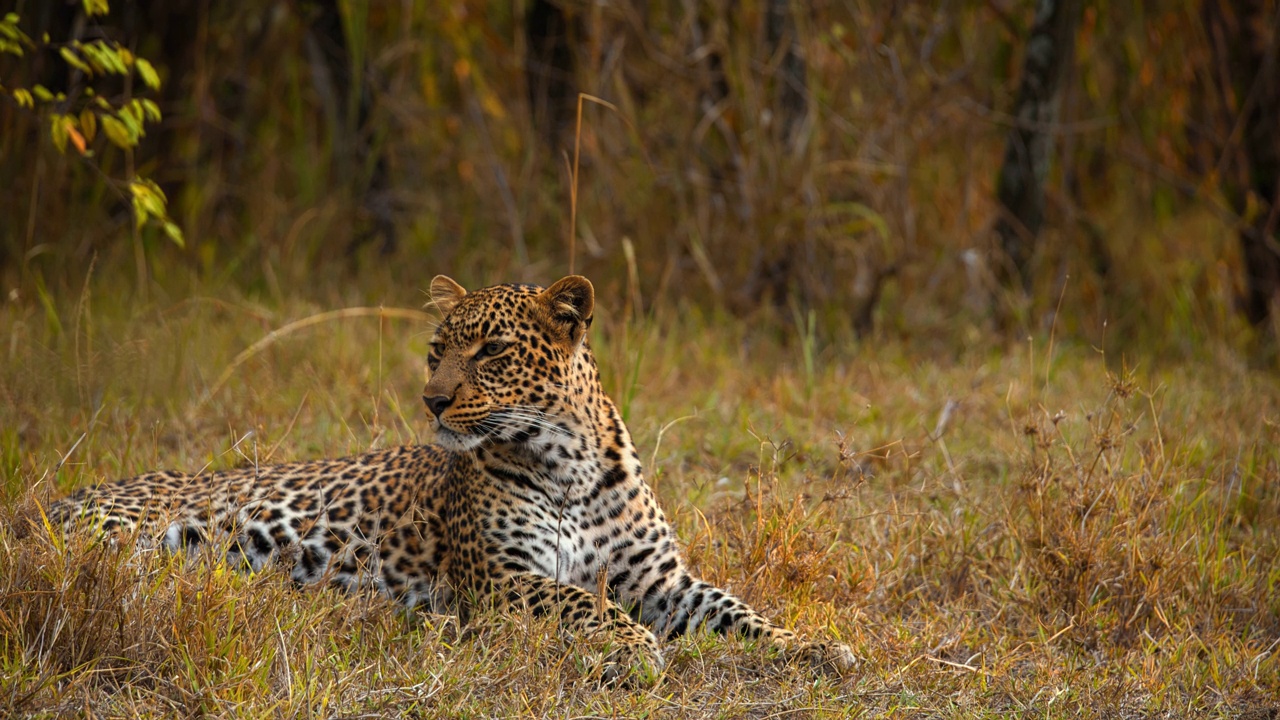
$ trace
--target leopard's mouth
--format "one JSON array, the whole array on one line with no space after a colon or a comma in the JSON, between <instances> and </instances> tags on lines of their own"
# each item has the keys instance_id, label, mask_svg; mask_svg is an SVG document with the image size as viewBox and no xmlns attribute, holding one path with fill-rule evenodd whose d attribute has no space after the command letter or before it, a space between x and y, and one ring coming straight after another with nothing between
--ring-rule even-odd
<instances>
[{"instance_id":1,"label":"leopard's mouth","mask_svg":"<svg viewBox=\"0 0 1280 720\"><path fill-rule=\"evenodd\" d=\"M468 424L467 429L461 429L448 418L434 418L433 424L439 444L453 451L469 451L484 445L526 444L535 438L572 435L570 431L541 409L528 406L513 406L494 409L481 420Z\"/></svg>"}]
</instances>

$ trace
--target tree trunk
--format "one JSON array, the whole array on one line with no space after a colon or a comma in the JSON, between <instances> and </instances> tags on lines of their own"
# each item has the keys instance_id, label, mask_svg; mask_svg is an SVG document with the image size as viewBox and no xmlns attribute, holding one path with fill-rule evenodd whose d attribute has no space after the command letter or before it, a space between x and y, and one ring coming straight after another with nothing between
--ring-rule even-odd
<instances>
[{"instance_id":1,"label":"tree trunk","mask_svg":"<svg viewBox=\"0 0 1280 720\"><path fill-rule=\"evenodd\" d=\"M767 48L773 57L781 56L778 60L775 91L780 137L789 144L797 140L796 132L802 127L807 115L806 66L801 53L795 21L791 13L789 0L769 0L766 18L766 34Z\"/></svg>"},{"instance_id":2,"label":"tree trunk","mask_svg":"<svg viewBox=\"0 0 1280 720\"><path fill-rule=\"evenodd\" d=\"M525 74L529 105L533 125L553 153L565 148L572 149L572 143L564 141L572 136L576 115L575 67L570 20L562 8L547 0L534 0L529 7L525 20L526 47Z\"/></svg>"},{"instance_id":3,"label":"tree trunk","mask_svg":"<svg viewBox=\"0 0 1280 720\"><path fill-rule=\"evenodd\" d=\"M334 115L332 125L335 170L339 182L354 177L356 185L350 190L359 196L362 208L371 226L358 232L346 249L350 255L375 236L380 238L380 249L383 254L393 253L398 245L387 159L384 152L374 144L370 125L374 104L374 95L368 81L366 62L352 58L339 0L316 0L308 7L309 34L315 50L326 70L332 93L329 99Z\"/></svg>"},{"instance_id":4,"label":"tree trunk","mask_svg":"<svg viewBox=\"0 0 1280 720\"><path fill-rule=\"evenodd\" d=\"M1247 217L1251 195L1260 211L1240 228L1239 235L1245 269L1246 286L1240 309L1254 326L1264 325L1272 316L1273 307L1280 298L1280 244L1278 240L1280 200L1280 70L1277 63L1277 36L1280 32L1280 6L1267 0L1205 0L1202 9L1219 80L1224 86L1218 95L1229 129L1222 151L1224 190L1237 213Z\"/></svg>"},{"instance_id":5,"label":"tree trunk","mask_svg":"<svg viewBox=\"0 0 1280 720\"><path fill-rule=\"evenodd\" d=\"M1007 286L1017 278L1024 290L1029 290L1031 282L1030 263L1044 216L1044 184L1050 164L1054 125L1057 119L1057 96L1061 78L1072 56L1072 47L1080 9L1079 0L1040 0L1025 51L1024 65L1015 112L1016 122L1009 132L997 187L998 199L1003 211L996 223L996 232L1004 255L1001 276Z\"/></svg>"}]
</instances>

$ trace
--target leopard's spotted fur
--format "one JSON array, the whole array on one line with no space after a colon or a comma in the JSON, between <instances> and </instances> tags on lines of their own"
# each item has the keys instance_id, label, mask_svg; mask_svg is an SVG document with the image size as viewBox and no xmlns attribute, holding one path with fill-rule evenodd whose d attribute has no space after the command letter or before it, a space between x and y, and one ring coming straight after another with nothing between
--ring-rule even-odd
<instances>
[{"instance_id":1,"label":"leopard's spotted fur","mask_svg":"<svg viewBox=\"0 0 1280 720\"><path fill-rule=\"evenodd\" d=\"M439 444L383 449L352 458L241 469L202 475L156 472L84 490L54 505L52 514L70 527L88 520L101 531L139 530L173 549L217 539L229 543L231 559L258 569L286 558L297 582L331 580L346 586L372 585L407 604L467 612L480 602L510 603L564 619L566 629L581 634L610 633L617 649L608 664L615 675L643 664L659 670L664 664L655 635L675 635L701 628L761 639L789 654L842 670L853 665L850 649L837 643L809 643L767 620L738 598L693 576L685 567L674 535L643 476L639 457L617 409L603 391L586 337L595 297L587 279L572 275L547 288L507 284L469 292L443 275L432 281L432 298L445 315L432 342L423 399L432 414Z\"/></svg>"}]
</instances>

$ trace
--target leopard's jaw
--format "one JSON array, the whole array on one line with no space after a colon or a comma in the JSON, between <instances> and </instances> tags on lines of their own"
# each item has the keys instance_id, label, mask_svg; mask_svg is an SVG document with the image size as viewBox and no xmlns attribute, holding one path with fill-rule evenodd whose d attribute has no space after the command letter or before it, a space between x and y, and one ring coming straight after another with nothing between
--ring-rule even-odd
<instances>
[{"instance_id":1,"label":"leopard's jaw","mask_svg":"<svg viewBox=\"0 0 1280 720\"><path fill-rule=\"evenodd\" d=\"M451 429L436 421L435 434L436 444L452 452L465 453L471 452L485 444L485 437L481 435L462 433Z\"/></svg>"},{"instance_id":2,"label":"leopard's jaw","mask_svg":"<svg viewBox=\"0 0 1280 720\"><path fill-rule=\"evenodd\" d=\"M581 428L582 424L576 417L546 414L541 422L526 424L516 421L504 422L503 410L499 409L489 413L490 422L482 423L487 431L480 433L460 431L449 427L438 419L434 419L432 424L437 444L452 452L469 453L483 447L502 455L519 456L538 465L546 463L556 463L552 459L567 442L582 435Z\"/></svg>"}]
</instances>

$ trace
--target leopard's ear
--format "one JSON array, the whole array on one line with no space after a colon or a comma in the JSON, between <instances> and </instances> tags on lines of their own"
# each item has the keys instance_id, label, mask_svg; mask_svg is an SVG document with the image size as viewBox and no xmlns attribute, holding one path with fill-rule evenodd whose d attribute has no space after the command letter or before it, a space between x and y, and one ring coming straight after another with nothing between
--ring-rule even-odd
<instances>
[{"instance_id":1,"label":"leopard's ear","mask_svg":"<svg viewBox=\"0 0 1280 720\"><path fill-rule=\"evenodd\" d=\"M430 289L431 304L435 306L443 315L447 315L467 293L466 289L449 277L444 275L438 275L431 281Z\"/></svg>"},{"instance_id":2,"label":"leopard's ear","mask_svg":"<svg viewBox=\"0 0 1280 720\"><path fill-rule=\"evenodd\" d=\"M594 306L594 290L590 280L578 275L570 275L556 282L541 293L540 297L547 306L552 323L564 331L571 346L581 341L591 323Z\"/></svg>"}]
</instances>

